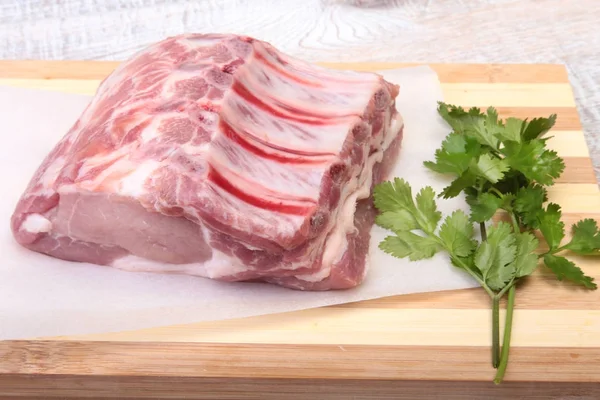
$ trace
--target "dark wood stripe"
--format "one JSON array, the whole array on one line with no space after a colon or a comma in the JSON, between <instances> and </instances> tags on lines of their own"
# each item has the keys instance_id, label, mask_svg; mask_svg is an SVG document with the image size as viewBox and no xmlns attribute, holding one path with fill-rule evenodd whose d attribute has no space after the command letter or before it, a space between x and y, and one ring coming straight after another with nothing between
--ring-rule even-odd
<instances>
[{"instance_id":1,"label":"dark wood stripe","mask_svg":"<svg viewBox=\"0 0 600 400\"><path fill-rule=\"evenodd\" d=\"M437 72L441 82L448 83L564 83L569 81L566 70L563 65L543 64L429 64ZM119 62L96 61L70 61L4 60L0 63L0 78L62 79L102 79L115 69ZM407 63L319 63L322 65L334 68L368 71L417 66L421 64Z\"/></svg>"},{"instance_id":2,"label":"dark wood stripe","mask_svg":"<svg viewBox=\"0 0 600 400\"><path fill-rule=\"evenodd\" d=\"M234 378L179 378L175 377L161 378L140 376L130 377L91 377L73 375L37 376L33 379L27 375L0 375L0 400L64 399L106 400L111 399L175 399L208 400L220 399L229 400L315 400L344 400L349 399L362 400L389 399L403 400L426 399L462 400L503 400L508 398L523 399L600 399L600 385L592 383L548 382L515 382L509 381L497 386L489 382L457 381L381 380L371 381L359 379L256 379Z\"/></svg>"},{"instance_id":3,"label":"dark wood stripe","mask_svg":"<svg viewBox=\"0 0 600 400\"><path fill-rule=\"evenodd\" d=\"M564 157L563 159L565 163L565 169L562 174L556 182L559 183L574 183L583 184L590 183L588 184L598 183L598 179L595 173L591 159L583 157Z\"/></svg>"},{"instance_id":4,"label":"dark wood stripe","mask_svg":"<svg viewBox=\"0 0 600 400\"><path fill-rule=\"evenodd\" d=\"M488 346L386 346L346 345L222 344L201 343L145 342L5 341L0 343L0 374L24 374L32 377L54 375L89 375L89 383L102 376L127 377L135 376L158 377L236 378L273 379L277 378L302 379L429 380L490 381L495 374L490 362L490 352ZM510 365L506 377L507 381L568 382L585 382L600 381L600 369L594 367L600 357L600 348L556 348L512 347ZM561 368L548 368L555 365Z\"/></svg>"}]
</instances>

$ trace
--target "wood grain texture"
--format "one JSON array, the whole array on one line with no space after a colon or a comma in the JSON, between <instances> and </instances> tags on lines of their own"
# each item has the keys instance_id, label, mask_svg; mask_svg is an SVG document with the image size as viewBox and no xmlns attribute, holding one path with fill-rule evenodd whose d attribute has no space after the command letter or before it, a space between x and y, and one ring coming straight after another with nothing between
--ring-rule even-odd
<instances>
[{"instance_id":1,"label":"wood grain texture","mask_svg":"<svg viewBox=\"0 0 600 400\"><path fill-rule=\"evenodd\" d=\"M431 397L446 389L449 397L465 399L522 394L544 398L571 395L575 398L599 398L600 387L591 383L600 381L600 292L586 292L556 280L543 269L519 285L510 364L506 379L508 384L499 389L487 383L494 374L489 362L490 316L487 295L480 289L406 295L284 314L103 334L48 338L26 341L0 342L0 398L17 394L34 398L47 392L56 397L96 396L116 399L124 393L131 398L180 398L193 392L193 398L209 398L217 392L220 398L279 398L283 392L291 398L344 398L352 393L358 398L408 398L415 393ZM499 103L501 116L535 117L558 113L559 117L550 145L565 159L566 171L549 192L550 199L563 205L565 223L569 225L586 216L600 221L600 196L564 67L543 65L537 75L533 66L435 65L444 89L445 100L459 104L484 106ZM0 62L0 83L21 86L92 94L105 73L115 68L113 63ZM586 272L600 281L600 263L595 259L569 256ZM336 68L381 70L394 65L335 64ZM173 382L181 382L181 388L172 389ZM23 389L26 382L32 383L31 389ZM78 70L70 75L70 67Z\"/></svg>"},{"instance_id":2,"label":"wood grain texture","mask_svg":"<svg viewBox=\"0 0 600 400\"><path fill-rule=\"evenodd\" d=\"M470 381L490 381L494 373L490 365L490 352L487 346L416 346L299 344L235 344L172 342L168 344L152 342L139 343L99 341L93 342L62 341L58 342L36 341L17 341L9 343L0 342L0 352L3 356L2 374L56 375L87 375L91 381L100 376L133 376L273 379L362 379L366 383L387 379L432 381L439 380ZM599 362L600 348L553 348L549 351L534 347L515 347L511 353L511 367L506 376L508 382L600 382L600 369L589 367ZM556 368L548 369L553 364Z\"/></svg>"},{"instance_id":3,"label":"wood grain texture","mask_svg":"<svg viewBox=\"0 0 600 400\"><path fill-rule=\"evenodd\" d=\"M542 383L520 382L509 382L497 387L488 382L430 381L426 383L418 381L379 380L376 385L366 385L364 380L343 379L335 380L311 379L262 379L259 384L254 379L240 378L148 377L144 376L128 377L100 377L91 384L85 377L74 375L43 376L32 380L27 374L0 375L0 387L4 389L5 395L0 394L0 400L37 400L73 398L83 398L87 400L116 399L138 400L146 399L231 400L249 399L256 400L302 400L306 399L329 400L373 400L377 399L398 400L411 400L423 398L453 400L479 400L483 399L498 400L510 398L546 400L596 400L600 394L600 386L595 383L546 382Z\"/></svg>"},{"instance_id":4,"label":"wood grain texture","mask_svg":"<svg viewBox=\"0 0 600 400\"><path fill-rule=\"evenodd\" d=\"M537 64L533 65L523 64L428 64L434 69L442 81L448 83L563 83L568 82L567 70L562 67L554 64ZM93 62L73 60L69 61L4 60L0 60L0 74L1 78L32 79L65 79L96 80L103 79L118 66L119 62L111 61L101 61ZM321 62L320 65L331 68L365 71L382 70L415 66L422 64L385 62L377 63L331 63Z\"/></svg>"}]
</instances>

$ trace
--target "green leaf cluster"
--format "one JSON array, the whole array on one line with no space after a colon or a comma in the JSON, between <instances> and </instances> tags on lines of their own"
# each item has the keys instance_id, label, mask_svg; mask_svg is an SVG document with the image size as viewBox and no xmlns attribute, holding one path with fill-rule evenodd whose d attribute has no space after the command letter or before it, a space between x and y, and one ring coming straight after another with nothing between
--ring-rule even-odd
<instances>
[{"instance_id":1,"label":"green leaf cluster","mask_svg":"<svg viewBox=\"0 0 600 400\"><path fill-rule=\"evenodd\" d=\"M542 137L555 125L556 115L529 121L512 118L501 120L492 106L485 111L475 108L467 109L439 102L438 113L452 129L435 153L435 160L423 163L431 170L452 177L451 183L437 196L432 187L424 187L413 197L411 186L400 177L377 185L374 190L374 203L379 212L375 223L393 232L378 245L383 251L396 257L417 260L430 258L440 251L447 252L453 265L463 270L477 280L492 299L493 319L493 366L499 368L495 382L502 381L508 358L508 347L502 349L502 357L499 352L499 301L508 292L508 301L505 332L505 344L510 342L516 282L532 274L541 263L560 280L567 280L590 289L597 289L596 283L571 261L557 253L567 250L580 255L600 255L600 233L596 220L584 219L572 226L572 240L563 244L565 237L565 226L561 219L560 205L548 201L547 187L552 185L565 169L564 160L546 146L548 138ZM436 205L436 197L450 198L465 194L470 210L469 215L458 209L443 219ZM492 219L500 210L511 220L494 223ZM548 245L547 252L540 252L537 230ZM481 240L475 240L475 224L479 224Z\"/></svg>"}]
</instances>

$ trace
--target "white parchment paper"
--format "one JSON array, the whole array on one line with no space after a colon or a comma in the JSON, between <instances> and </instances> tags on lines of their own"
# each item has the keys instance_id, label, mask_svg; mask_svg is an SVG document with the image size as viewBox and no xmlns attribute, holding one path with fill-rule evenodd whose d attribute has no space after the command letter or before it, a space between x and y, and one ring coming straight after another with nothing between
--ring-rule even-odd
<instances>
[{"instance_id":1,"label":"white parchment paper","mask_svg":"<svg viewBox=\"0 0 600 400\"><path fill-rule=\"evenodd\" d=\"M223 283L197 277L126 272L107 267L62 261L29 251L16 244L10 231L9 221L17 201L41 161L76 120L91 98L87 96L0 86L0 181L2 192L0 199L0 339L11 339L110 332L291 311L402 294L474 287L477 283L453 267L443 253L419 263L396 259L378 250L376 245L387 235L384 230L374 226L369 258L370 268L367 278L362 285L352 290L323 292L300 292L265 284L249 283ZM403 147L393 174L409 181L415 194L421 186L432 185L438 192L449 182L423 168L422 161L432 159L435 150L448 132L448 128L436 112L437 101L442 99L441 87L435 73L427 66L380 72L389 80L401 85L398 107L405 120ZM457 208L468 209L463 198L440 202L440 210L446 215Z\"/></svg>"}]
</instances>

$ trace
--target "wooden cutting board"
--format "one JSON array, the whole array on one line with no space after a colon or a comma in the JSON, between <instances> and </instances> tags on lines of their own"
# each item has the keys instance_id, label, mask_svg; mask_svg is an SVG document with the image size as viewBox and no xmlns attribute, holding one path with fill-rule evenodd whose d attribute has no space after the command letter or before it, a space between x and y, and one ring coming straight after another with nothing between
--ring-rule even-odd
<instances>
[{"instance_id":1,"label":"wooden cutting board","mask_svg":"<svg viewBox=\"0 0 600 400\"><path fill-rule=\"evenodd\" d=\"M168 398L289 399L403 398L500 398L511 395L559 398L566 396L600 397L600 367L600 291L587 292L559 282L541 271L518 288L509 368L503 385L496 387L490 382L495 372L490 365L491 317L489 300L482 289L408 295L290 313L108 334L0 342L0 398L20 396L41 397ZM514 116L522 118L559 114L550 144L566 161L566 170L558 183L550 189L550 199L562 205L566 224L587 216L600 221L600 195L565 68L557 65L433 65L440 78L447 102L467 106L497 106L502 117ZM61 62L0 61L0 84L90 94L116 64L95 62ZM586 272L600 280L600 259L572 257ZM405 66L398 64L329 64L337 68L372 70Z\"/></svg>"}]
</instances>

